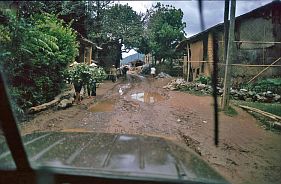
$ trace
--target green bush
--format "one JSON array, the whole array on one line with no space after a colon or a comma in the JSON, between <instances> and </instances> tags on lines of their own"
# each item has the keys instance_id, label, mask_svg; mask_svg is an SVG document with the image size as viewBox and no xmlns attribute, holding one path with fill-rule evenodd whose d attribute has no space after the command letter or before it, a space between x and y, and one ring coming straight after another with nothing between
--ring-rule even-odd
<instances>
[{"instance_id":1,"label":"green bush","mask_svg":"<svg viewBox=\"0 0 281 184\"><path fill-rule=\"evenodd\" d=\"M158 64L156 66L156 73L164 72L165 73L169 74L169 75L174 77L178 77L183 75L183 71L181 67L172 67L174 66L169 63L162 62L164 63Z\"/></svg>"},{"instance_id":2,"label":"green bush","mask_svg":"<svg viewBox=\"0 0 281 184\"><path fill-rule=\"evenodd\" d=\"M269 78L267 79L263 79L251 84L252 83L248 84L242 85L243 88L248 88L246 89L250 90L257 92L264 92L268 91L268 90L273 92L274 93L280 94L281 84L281 78Z\"/></svg>"},{"instance_id":3,"label":"green bush","mask_svg":"<svg viewBox=\"0 0 281 184\"><path fill-rule=\"evenodd\" d=\"M211 77L207 77L207 76L200 75L198 79L196 81L201 83L202 84L211 84Z\"/></svg>"},{"instance_id":4,"label":"green bush","mask_svg":"<svg viewBox=\"0 0 281 184\"><path fill-rule=\"evenodd\" d=\"M4 13L9 22L7 25L1 25L0 30L6 31L11 34L0 35L0 42L5 42L5 44L1 46L1 61L0 65L3 69L3 71L8 80L9 88L12 89L10 93L12 98L21 109L25 109L49 101L59 94L64 86L64 80L63 75L69 63L74 61L75 58L78 54L78 44L76 40L76 35L75 31L54 15L48 14L38 14L31 17L29 19L17 18L12 13Z\"/></svg>"},{"instance_id":5,"label":"green bush","mask_svg":"<svg viewBox=\"0 0 281 184\"><path fill-rule=\"evenodd\" d=\"M91 84L93 81L100 82L105 79L107 75L103 68L95 67L90 67L89 65L82 63L80 63L75 65L66 72L65 75L69 82L74 83L78 83L82 82L84 85L89 84Z\"/></svg>"}]
</instances>

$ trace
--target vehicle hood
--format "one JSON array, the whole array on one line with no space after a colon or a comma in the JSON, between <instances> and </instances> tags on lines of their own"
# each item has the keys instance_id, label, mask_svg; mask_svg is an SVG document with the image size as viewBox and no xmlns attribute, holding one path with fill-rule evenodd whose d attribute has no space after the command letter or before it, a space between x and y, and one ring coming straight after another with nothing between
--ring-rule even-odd
<instances>
[{"instance_id":1,"label":"vehicle hood","mask_svg":"<svg viewBox=\"0 0 281 184\"><path fill-rule=\"evenodd\" d=\"M166 180L187 181L213 183L228 183L204 161L198 156L190 150L176 144L171 141L159 137L128 135L123 135L104 133L48 132L45 133L36 133L23 136L23 140L29 160L33 168L37 168L43 166L48 166L57 172L86 175L128 178L144 178L156 180ZM0 151L0 167L9 167L13 165L12 158L4 143L0 144L0 148L5 151Z\"/></svg>"}]
</instances>

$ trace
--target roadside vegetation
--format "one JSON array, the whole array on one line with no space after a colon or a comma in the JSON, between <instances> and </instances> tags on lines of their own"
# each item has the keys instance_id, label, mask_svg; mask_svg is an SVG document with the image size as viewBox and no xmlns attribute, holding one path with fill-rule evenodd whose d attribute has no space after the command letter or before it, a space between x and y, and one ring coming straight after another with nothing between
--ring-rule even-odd
<instances>
[{"instance_id":1,"label":"roadside vegetation","mask_svg":"<svg viewBox=\"0 0 281 184\"><path fill-rule=\"evenodd\" d=\"M238 113L235 109L235 108L230 105L231 106L227 106L229 107L225 110L224 111L220 109L219 110L224 112L224 114L229 116L233 117L237 115L238 115Z\"/></svg>"},{"instance_id":2,"label":"roadside vegetation","mask_svg":"<svg viewBox=\"0 0 281 184\"><path fill-rule=\"evenodd\" d=\"M28 108L45 103L53 99L53 98L64 90L67 79L71 82L79 76L93 76L92 78L98 81L105 78L105 72L100 68L94 71L89 69L85 66L80 65L86 71L76 70L72 70L68 71L68 66L78 58L79 50L79 45L78 38L82 36L88 39L99 46L105 43L113 42L119 44L116 61L120 61L123 52L127 52L134 49L142 53L151 53L160 61L171 60L175 57L174 50L176 46L184 37L186 24L183 20L183 14L182 10L169 5L164 5L160 3L156 3L144 13L138 13L127 5L113 3L113 1L58 1L54 2L42 1L0 2L0 67L4 74L9 85L8 89L12 100L12 105L17 114L23 114Z\"/></svg>"},{"instance_id":3,"label":"roadside vegetation","mask_svg":"<svg viewBox=\"0 0 281 184\"><path fill-rule=\"evenodd\" d=\"M89 85L93 83L94 82L99 83L103 81L107 77L106 73L103 68L99 67L91 67L88 65L83 63L79 63L68 69L64 76L68 82L73 83L78 83L82 81L84 85Z\"/></svg>"},{"instance_id":4,"label":"roadside vegetation","mask_svg":"<svg viewBox=\"0 0 281 184\"><path fill-rule=\"evenodd\" d=\"M45 13L41 14L36 14L27 18L17 18L17 15L13 12L8 10L1 12L5 15L7 23L1 26L1 29L8 34L6 34L0 38L1 44L1 61L0 65L9 85L9 93L13 100L13 106L17 113L21 113L26 109L34 105L47 102L60 93L65 84L63 76L69 63L74 61L75 58L78 54L78 44L76 41L76 36L74 30L68 25L54 15Z\"/></svg>"}]
</instances>

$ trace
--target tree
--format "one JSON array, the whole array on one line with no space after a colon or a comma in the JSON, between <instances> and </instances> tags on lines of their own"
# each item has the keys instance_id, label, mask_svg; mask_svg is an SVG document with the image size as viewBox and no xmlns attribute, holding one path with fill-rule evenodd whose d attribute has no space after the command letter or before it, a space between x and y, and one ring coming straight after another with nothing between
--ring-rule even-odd
<instances>
[{"instance_id":1,"label":"tree","mask_svg":"<svg viewBox=\"0 0 281 184\"><path fill-rule=\"evenodd\" d=\"M97 21L98 23L99 16L104 8L108 6L112 1L105 0L107 1L27 1L29 2L24 1L18 2L18 11L20 16L27 18L31 16L40 13L51 13L56 15L67 23L72 23L71 26L82 35L85 37L88 37L88 33L93 29L98 28Z\"/></svg>"},{"instance_id":2,"label":"tree","mask_svg":"<svg viewBox=\"0 0 281 184\"><path fill-rule=\"evenodd\" d=\"M159 61L175 57L174 50L177 44L183 39L185 34L184 29L186 27L186 23L182 21L183 17L183 13L181 9L176 9L175 7L158 3L147 11L147 16L145 35L147 35L145 39L149 42L145 44L149 45L149 51L155 56L156 60L160 60Z\"/></svg>"},{"instance_id":3,"label":"tree","mask_svg":"<svg viewBox=\"0 0 281 184\"><path fill-rule=\"evenodd\" d=\"M8 80L10 93L13 99L19 107L25 109L31 106L40 104L50 100L61 91L64 85L64 78L62 77L67 66L71 62L73 62L78 53L78 44L76 41L76 34L72 28L54 15L46 14L47 13L30 15L29 18L18 17L8 11L2 11L7 20L7 24L1 25L0 29L9 33L4 37L1 36L0 40L1 44L1 52L5 53L5 55L1 55L0 66Z\"/></svg>"},{"instance_id":4,"label":"tree","mask_svg":"<svg viewBox=\"0 0 281 184\"><path fill-rule=\"evenodd\" d=\"M124 46L123 52L128 52L130 50L139 46L141 38L140 35L142 34L143 28L142 30L141 16L136 13L131 7L127 5L115 4L102 12L101 17L101 28L100 32L93 32L90 38L96 39L100 39L105 42L111 40L117 41Z\"/></svg>"}]
</instances>

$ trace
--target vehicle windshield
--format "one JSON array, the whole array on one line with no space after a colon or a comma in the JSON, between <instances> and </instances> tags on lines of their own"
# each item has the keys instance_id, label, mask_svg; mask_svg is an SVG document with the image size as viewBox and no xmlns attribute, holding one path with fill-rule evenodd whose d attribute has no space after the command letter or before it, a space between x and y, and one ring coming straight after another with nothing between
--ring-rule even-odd
<instances>
[{"instance_id":1,"label":"vehicle windshield","mask_svg":"<svg viewBox=\"0 0 281 184\"><path fill-rule=\"evenodd\" d=\"M280 183L281 157L281 52L281 2L268 0L242 1L229 0L221 1L187 1L180 1L4 1L0 1L0 70L27 156L32 168L51 166L58 170L65 168L70 173L77 169L83 169L84 174L120 175L172 179L193 179L200 182L215 181L220 175L231 183ZM4 137L4 133L0 125L0 169L15 169L15 164Z\"/></svg>"}]
</instances>

